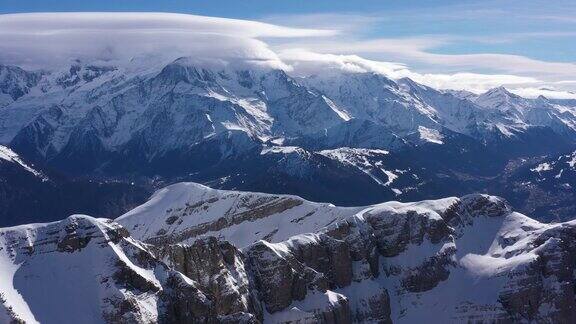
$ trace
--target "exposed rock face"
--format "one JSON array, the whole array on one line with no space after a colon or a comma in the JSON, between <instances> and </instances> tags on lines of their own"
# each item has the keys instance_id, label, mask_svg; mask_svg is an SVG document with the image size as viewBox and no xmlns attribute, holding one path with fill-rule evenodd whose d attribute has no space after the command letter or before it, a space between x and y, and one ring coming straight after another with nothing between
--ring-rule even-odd
<instances>
[{"instance_id":1,"label":"exposed rock face","mask_svg":"<svg viewBox=\"0 0 576 324\"><path fill-rule=\"evenodd\" d=\"M0 286L0 322L60 322L66 320L119 323L293 323L492 322L550 322L567 323L576 321L575 279L576 261L576 223L543 224L511 211L506 201L482 194L463 197L404 204L393 202L368 207L347 218L336 218L327 226L313 233L298 235L276 243L259 240L241 249L224 240L210 236L201 236L186 243L156 242L152 245L142 243L132 238L126 229L111 221L94 219L86 216L74 216L60 222L7 228L0 231L0 262L4 284ZM249 216L250 209L240 211Z\"/></svg>"},{"instance_id":2,"label":"exposed rock face","mask_svg":"<svg viewBox=\"0 0 576 324\"><path fill-rule=\"evenodd\" d=\"M249 314L258 314L257 304L252 298L246 269L240 251L229 243L220 241L213 237L198 241L189 246L183 245L171 245L163 247L164 248L156 253L173 268L194 281L197 285L213 302L212 306L217 314L224 316L245 316Z\"/></svg>"},{"instance_id":3,"label":"exposed rock face","mask_svg":"<svg viewBox=\"0 0 576 324\"><path fill-rule=\"evenodd\" d=\"M519 267L508 273L508 281L500 295L500 302L515 321L529 321L574 322L576 318L576 305L574 285L574 269L576 262L576 256L574 238L576 234L574 227L563 226L547 230L538 235L533 243L534 258L526 264ZM512 253L520 253L520 250Z\"/></svg>"},{"instance_id":4,"label":"exposed rock face","mask_svg":"<svg viewBox=\"0 0 576 324\"><path fill-rule=\"evenodd\" d=\"M159 261L145 246L130 237L124 228L109 220L99 220L86 216L77 215L55 223L25 225L0 230L0 264L8 267L2 273L1 293L4 297L2 302L7 314L0 313L0 322L4 322L6 315L10 315L12 321L57 323L64 322L151 323L157 322L176 323L217 323L217 314L212 303L193 281Z\"/></svg>"},{"instance_id":5,"label":"exposed rock face","mask_svg":"<svg viewBox=\"0 0 576 324\"><path fill-rule=\"evenodd\" d=\"M349 323L351 316L347 298L327 290L331 282L324 274L309 267L289 251L280 251L273 245L264 241L257 242L243 253L228 243L211 238L201 239L188 246L178 244L163 246L157 253L171 266L196 282L197 286L213 301L213 306L220 319L242 319L249 322L257 322L265 319L264 312L272 314L284 310L296 301L306 301L307 296L316 295L326 299L333 295L337 301L324 307L316 307L298 316L299 320L310 320L331 323ZM322 251L326 257L325 246L304 244L300 252L311 257L314 251ZM345 266L352 266L349 261Z\"/></svg>"},{"instance_id":6,"label":"exposed rock face","mask_svg":"<svg viewBox=\"0 0 576 324\"><path fill-rule=\"evenodd\" d=\"M32 72L28 72L18 67L2 65L0 63L0 94L6 94L13 101L14 101L27 94L30 90L32 88L37 85L42 76L42 73ZM0 108L8 104L8 101L4 103L0 101Z\"/></svg>"},{"instance_id":7,"label":"exposed rock face","mask_svg":"<svg viewBox=\"0 0 576 324\"><path fill-rule=\"evenodd\" d=\"M251 202L247 201L239 207L248 209L242 212L233 209L228 211L221 217L213 221L200 224L187 228L183 231L175 235L166 235L165 230L161 229L157 232L155 237L149 239L148 242L152 244L161 244L179 242L211 232L216 232L221 230L244 222L251 221L277 214L302 204L302 200L292 199L285 197L272 196L261 198ZM183 222L180 218L207 209L207 204L215 201L211 200L206 200L193 205L188 205L183 209L166 219L167 225L171 225L176 222Z\"/></svg>"},{"instance_id":8,"label":"exposed rock face","mask_svg":"<svg viewBox=\"0 0 576 324\"><path fill-rule=\"evenodd\" d=\"M294 322L310 320L323 323L348 323L352 321L352 311L347 297L335 291L337 288L349 286L352 278L352 262L349 251L345 242L336 240L324 234L318 235L311 234L299 236L282 243L273 244L262 241L258 242L246 249L246 255L250 261L252 277L255 281L255 286L266 309L271 315L270 321L279 321L286 316L292 319L285 322ZM289 314L288 307L295 302L301 305L299 314Z\"/></svg>"},{"instance_id":9,"label":"exposed rock face","mask_svg":"<svg viewBox=\"0 0 576 324\"><path fill-rule=\"evenodd\" d=\"M192 281L180 274L169 276L166 282L165 293L160 295L160 299L165 305L158 315L158 321L164 323L218 323L217 314L211 302Z\"/></svg>"}]
</instances>

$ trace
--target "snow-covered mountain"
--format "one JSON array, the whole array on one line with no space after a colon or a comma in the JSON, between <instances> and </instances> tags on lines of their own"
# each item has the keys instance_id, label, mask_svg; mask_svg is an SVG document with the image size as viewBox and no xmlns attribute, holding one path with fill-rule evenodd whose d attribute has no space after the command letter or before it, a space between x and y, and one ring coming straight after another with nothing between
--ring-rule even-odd
<instances>
[{"instance_id":1,"label":"snow-covered mountain","mask_svg":"<svg viewBox=\"0 0 576 324\"><path fill-rule=\"evenodd\" d=\"M157 156L175 150L181 150L223 133L241 131L255 140L264 140L273 136L290 136L314 132L318 129L328 128L345 119L328 99L311 92L280 70L260 71L227 71L210 70L189 65L184 58L161 68L159 72L143 75L125 75L117 68L88 65L74 65L68 73L53 80L46 78L46 85L37 96L32 95L4 108L2 122L0 126L3 140L38 158L62 160L66 162L79 154L105 162L107 153L138 150L146 162ZM99 72L87 78L82 70Z\"/></svg>"},{"instance_id":2,"label":"snow-covered mountain","mask_svg":"<svg viewBox=\"0 0 576 324\"><path fill-rule=\"evenodd\" d=\"M302 143L316 141L316 147L329 148L346 146L397 149L415 133L436 134L446 131L460 133L482 141L490 141L492 131L509 137L535 126L546 126L563 136L573 139L576 133L574 108L549 102L544 98L533 100L520 98L499 87L477 97L462 97L454 92L434 90L404 78L396 82L381 75L369 73L334 73L295 79L279 69L202 66L185 57L165 65L152 65L143 70L135 61L125 66L102 62L88 63L76 62L67 70L48 73L28 72L16 67L3 67L0 89L13 99L0 110L0 141L32 159L45 161L66 168L93 172L121 162L147 164L174 152L182 153L214 137L228 132L233 137L244 134L257 144L268 141L281 145L287 140ZM437 135L420 137L438 144ZM379 131L380 139L366 140Z\"/></svg>"},{"instance_id":3,"label":"snow-covered mountain","mask_svg":"<svg viewBox=\"0 0 576 324\"><path fill-rule=\"evenodd\" d=\"M329 72L317 76L295 77L281 70L259 67L199 63L188 57L165 63L137 57L131 62L73 62L68 68L54 71L29 71L16 67L2 66L0 91L3 95L0 110L0 142L36 165L75 178L131 184L165 184L180 181L194 181L222 188L297 194L311 200L350 205L368 204L389 199L418 200L487 190L504 171L510 159L559 154L574 149L576 138L576 110L566 101L521 98L500 87L479 95L455 91L442 91L421 85L409 79L394 80L372 73Z\"/></svg>"},{"instance_id":4,"label":"snow-covered mountain","mask_svg":"<svg viewBox=\"0 0 576 324\"><path fill-rule=\"evenodd\" d=\"M149 323L161 320L170 322L169 312L185 313L205 310L206 314L197 314L199 319L208 315L209 304L205 295L201 293L192 281L158 261L143 244L131 238L126 230L111 221L95 219L87 216L75 215L57 223L36 224L7 228L0 231L1 284L2 307L0 311L0 320L4 323L16 322L35 323L111 323L116 322ZM191 305L183 308L177 304Z\"/></svg>"},{"instance_id":5,"label":"snow-covered mountain","mask_svg":"<svg viewBox=\"0 0 576 324\"><path fill-rule=\"evenodd\" d=\"M159 190L144 204L119 217L116 221L130 231L133 237L146 242L158 242L181 243L192 241L201 236L218 236L239 247L244 247L260 239L277 242L298 234L318 230L337 220L341 220L360 211L362 207L337 207L330 204L309 202L297 196L277 195L235 191L216 190L196 183L178 183Z\"/></svg>"},{"instance_id":6,"label":"snow-covered mountain","mask_svg":"<svg viewBox=\"0 0 576 324\"><path fill-rule=\"evenodd\" d=\"M505 113L511 121L515 122L521 129L530 126L545 126L550 128L556 132L569 138L574 138L574 130L576 130L576 110L572 107L568 105L561 105L542 96L535 99L526 99L512 93L503 87L500 87L490 90L474 99L475 103L487 109L499 111Z\"/></svg>"},{"instance_id":7,"label":"snow-covered mountain","mask_svg":"<svg viewBox=\"0 0 576 324\"><path fill-rule=\"evenodd\" d=\"M41 73L28 72L18 67L10 66L0 65L0 107L7 106L28 93L37 85L42 76Z\"/></svg>"},{"instance_id":8,"label":"snow-covered mountain","mask_svg":"<svg viewBox=\"0 0 576 324\"><path fill-rule=\"evenodd\" d=\"M55 223L23 225L0 230L0 320L51 323L75 322L108 323L124 322L265 323L345 323L378 322L411 323L424 321L436 323L482 321L511 322L571 322L576 319L574 261L576 226L573 222L544 224L517 213L502 199L486 195L473 195L409 203L390 202L364 207L345 208L308 202L298 197L216 190L185 182L159 191L145 204L113 221L76 215Z\"/></svg>"}]
</instances>

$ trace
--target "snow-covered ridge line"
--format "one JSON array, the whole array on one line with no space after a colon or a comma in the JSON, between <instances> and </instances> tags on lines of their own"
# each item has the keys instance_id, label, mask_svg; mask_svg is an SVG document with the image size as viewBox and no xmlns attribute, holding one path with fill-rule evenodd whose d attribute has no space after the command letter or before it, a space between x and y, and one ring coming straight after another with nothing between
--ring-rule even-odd
<instances>
[{"instance_id":1,"label":"snow-covered ridge line","mask_svg":"<svg viewBox=\"0 0 576 324\"><path fill-rule=\"evenodd\" d=\"M186 322L275 323L282 321L320 321L332 318L337 323L387 322L404 323L420 322L434 314L434 323L465 322L470 320L513 321L520 319L566 321L576 316L570 292L576 282L573 263L576 238L576 223L543 224L513 211L505 201L497 197L480 194L408 203L390 202L369 206L344 209L330 205L310 203L298 197L218 190L183 182L158 191L149 202L117 220L128 228L113 221L76 215L58 222L27 225L0 229L0 281L12 283L1 286L0 320L25 320L30 323L72 320L105 323L112 319L137 323L159 322L168 323L185 314ZM186 218L205 220L220 219L208 226L208 231L182 241L150 240L144 245L133 236L145 234L157 224L175 224L189 222ZM284 238L273 234L307 220L308 226L289 228L294 234ZM242 223L267 233L264 238L257 233L239 229ZM274 217L288 218L286 223L266 222ZM223 240L242 241L248 242L241 248ZM135 214L139 222L132 228L130 220ZM530 298L529 310L525 310L525 298ZM165 227L166 234L178 228Z\"/></svg>"},{"instance_id":2,"label":"snow-covered ridge line","mask_svg":"<svg viewBox=\"0 0 576 324\"><path fill-rule=\"evenodd\" d=\"M214 189L195 183L177 183L157 191L147 202L116 219L116 221L126 227L134 237L140 240L155 243L161 242L170 243L192 242L200 237L217 236L227 240L239 247L245 247L255 241L262 239L272 242L279 242L299 233L316 232L333 223L375 210L382 209L401 211L409 209L436 213L446 209L459 199L454 197L413 203L387 202L370 206L346 207L335 206L331 204L311 202L294 195L281 195Z\"/></svg>"},{"instance_id":3,"label":"snow-covered ridge line","mask_svg":"<svg viewBox=\"0 0 576 324\"><path fill-rule=\"evenodd\" d=\"M478 317L492 320L514 318L524 313L513 305L527 292L522 280L527 277L535 280L543 274L531 272L533 265L545 262L553 271L564 271L552 260L547 264L548 257L557 253L572 253L555 243L561 237L576 237L574 222L559 224L543 224L511 210L510 206L500 198L486 195L470 195L459 198L450 198L410 203L390 202L364 207L352 215L333 221L314 233L296 235L282 241L266 238L245 247L242 251L265 280L259 283L266 300L265 322L273 323L283 320L301 320L325 312L326 306L333 311L332 316L348 318L353 322L374 321L390 318L394 322L419 322L434 312L438 322L462 321ZM325 276L330 283L328 290L312 280L312 286L304 298L278 291L277 287L291 287L286 291L294 291L294 279L283 277L284 271L300 273L304 281L310 268L315 270L315 276ZM535 312L530 318L563 318L565 309L562 302L555 298L543 297L534 301ZM540 287L552 295L559 293L558 288L568 285L575 280L572 273L570 279L557 281L554 276ZM211 234L228 239L225 230ZM381 258L370 256L371 248L379 252ZM444 306L440 311L435 305L441 299ZM259 226L249 219L250 226ZM154 244L166 244L157 240Z\"/></svg>"},{"instance_id":4,"label":"snow-covered ridge line","mask_svg":"<svg viewBox=\"0 0 576 324\"><path fill-rule=\"evenodd\" d=\"M46 177L40 172L31 167L24 162L19 156L19 155L9 148L5 146L1 145L0 146L0 159L2 159L9 162L16 163L18 164L27 171L38 177L42 178L43 181L47 181L49 179Z\"/></svg>"},{"instance_id":5,"label":"snow-covered ridge line","mask_svg":"<svg viewBox=\"0 0 576 324\"><path fill-rule=\"evenodd\" d=\"M364 207L337 207L331 204L310 202L294 195L281 195L213 189L196 183L178 183L159 190L144 204L117 218L116 221L128 229L134 237L144 241L155 242L165 241L175 243L192 241L201 236L218 236L224 238L239 247L244 247L259 239L278 241L303 232L314 231L338 219L342 219L359 211Z\"/></svg>"},{"instance_id":6,"label":"snow-covered ridge line","mask_svg":"<svg viewBox=\"0 0 576 324\"><path fill-rule=\"evenodd\" d=\"M524 99L499 87L477 97L459 97L456 92L441 91L420 85L409 79L396 81L371 73L342 73L300 78L293 78L284 71L268 68L250 68L243 66L203 67L184 57L169 63L149 61L143 58L135 59L134 66L142 59L147 71L133 70L99 62L78 62L61 71L39 74L16 68L5 68L5 77L0 80L1 87L12 99L0 103L4 107L0 121L0 143L8 143L14 140L21 145L42 129L53 133L49 142L35 149L44 154L50 149L59 153L67 144L90 140L86 137L96 135L106 151L115 151L141 136L153 143L150 155L200 142L225 131L240 131L264 141L269 138L286 138L308 136L318 137L323 130L332 140L349 141L356 145L367 140L361 129L350 130L354 121L367 119L391 133L381 138L380 149L391 149L394 137L402 138L418 132L422 140L440 144L445 129L472 136L485 137L491 128L506 135L523 125L539 125L552 127L559 132L576 134L576 113L574 107L561 105L546 99ZM163 130L165 141L158 143L150 137L159 135L144 131L146 123L165 112L175 127ZM87 132L86 126L95 127L94 132ZM82 108L67 109L74 105ZM165 101L166 95L173 100ZM550 113L542 114L543 109Z\"/></svg>"},{"instance_id":7,"label":"snow-covered ridge line","mask_svg":"<svg viewBox=\"0 0 576 324\"><path fill-rule=\"evenodd\" d=\"M185 180L200 181L227 188L297 193L311 200L337 202L343 205L361 205L389 199L418 200L435 195L447 195L490 187L485 176L495 177L506 159L568 151L576 142L576 109L571 102L544 99L523 99L501 88L477 97L422 86L408 79L394 80L372 73L328 73L316 76L296 78L282 70L231 65L206 67L184 57L170 62L144 62L147 71L131 70L99 62L75 62L68 68L46 74L37 74L14 68L3 69L0 87L4 93L0 110L0 142L24 154L23 158L64 173L90 177L124 177L127 170L135 177L149 178L158 176L168 183ZM428 151L438 151L440 160L427 158ZM273 183L259 170L267 170ZM132 63L139 65L139 57Z\"/></svg>"}]
</instances>

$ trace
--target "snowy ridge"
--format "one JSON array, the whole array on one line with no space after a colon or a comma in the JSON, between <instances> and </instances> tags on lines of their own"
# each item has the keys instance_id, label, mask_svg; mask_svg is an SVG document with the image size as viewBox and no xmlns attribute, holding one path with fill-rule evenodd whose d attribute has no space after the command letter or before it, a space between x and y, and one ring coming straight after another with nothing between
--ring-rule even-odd
<instances>
[{"instance_id":1,"label":"snowy ridge","mask_svg":"<svg viewBox=\"0 0 576 324\"><path fill-rule=\"evenodd\" d=\"M0 159L10 162L15 163L19 165L27 171L38 177L42 178L43 182L49 180L40 172L34 169L28 165L20 158L18 154L13 151L9 148L5 146L0 145Z\"/></svg>"},{"instance_id":2,"label":"snowy ridge","mask_svg":"<svg viewBox=\"0 0 576 324\"><path fill-rule=\"evenodd\" d=\"M479 195L408 204L387 203L364 210L345 222L332 225L320 232L342 239L353 247L368 235L374 235L380 253L386 256L379 261L380 275L366 275L368 265L361 262L352 265L351 285L328 291L350 304L353 321L380 320L389 315L392 322L407 323L430 321L430 315L434 313L434 323L457 322L479 320L525 319L541 320L552 317L558 319L565 310L554 296L563 292L575 280L573 274L565 280L552 275L543 282L538 282L539 273L531 268L543 260L547 253L571 253L566 250L559 252L560 237L576 235L574 222L550 225L537 222L521 214L513 212L499 198ZM314 294L302 302L296 301L284 311L271 315L270 322L288 318L294 321L310 315L319 299ZM293 253L297 255L305 246L319 244L321 236L308 234L294 237L287 241L269 245L271 249L282 255ZM545 294L532 300L530 311L515 308L513 299L530 294L531 289L542 289ZM374 303L389 304L388 312L376 311ZM411 233L404 237L400 234L402 226L409 226ZM551 271L564 271L550 260ZM442 235L442 227L451 224ZM418 233L423 229L425 233L423 239ZM407 222L401 221L400 217L408 217Z\"/></svg>"},{"instance_id":3,"label":"snowy ridge","mask_svg":"<svg viewBox=\"0 0 576 324\"><path fill-rule=\"evenodd\" d=\"M501 121L496 125L502 133L509 136L511 135L509 129L524 129L530 125L546 126L552 129L556 132L565 136L572 137L576 126L575 122L576 110L568 104L564 105L558 104L542 96L535 99L526 99L512 93L503 87L498 87L487 92L477 97L473 101L480 106L489 110L501 112L505 114L505 120Z\"/></svg>"},{"instance_id":4,"label":"snowy ridge","mask_svg":"<svg viewBox=\"0 0 576 324\"><path fill-rule=\"evenodd\" d=\"M104 322L103 314L114 309L113 300L127 294L111 281L117 262L122 262L137 274L155 286L160 282L154 269L145 269L134 264L133 258L143 247L137 242L128 238L121 228L109 221L100 221L87 216L75 215L63 221L51 223L26 225L2 229L0 235L1 278L4 283L0 289L4 300L3 306L9 309L19 319L28 323L51 322L65 322L72 319L84 322ZM141 320L157 318L153 296L143 295L136 299L143 312Z\"/></svg>"},{"instance_id":5,"label":"snowy ridge","mask_svg":"<svg viewBox=\"0 0 576 324\"><path fill-rule=\"evenodd\" d=\"M297 196L218 190L194 183L178 183L159 190L144 204L117 218L116 221L128 229L135 238L145 241L159 241L166 240L173 243L187 242L201 236L216 236L227 240L239 247L244 247L259 239L265 239L274 242L286 239L293 235L304 232L317 230L336 220L352 215L362 208L358 207L337 207L330 204L309 202Z\"/></svg>"},{"instance_id":6,"label":"snowy ridge","mask_svg":"<svg viewBox=\"0 0 576 324\"><path fill-rule=\"evenodd\" d=\"M149 202L118 218L125 228L112 221L76 215L60 222L25 225L0 230L0 280L10 284L1 285L2 303L1 320L23 319L30 323L69 320L102 323L117 319L136 323L171 322L183 314L192 322L216 321L220 322L275 323L284 321L379 322L413 323L428 320L433 313L435 323L473 321L544 321L570 322L576 315L572 293L575 281L573 259L576 249L576 222L544 224L516 212L502 199L486 195L472 195L409 203L391 202L356 208L344 208L308 202L299 197L215 190L191 183L181 183L157 191ZM183 227L168 227L179 222L195 230L182 236ZM172 235L161 238L153 232L159 228ZM148 244L141 243L135 237L146 239ZM295 224L306 220L306 227ZM258 230L267 234L264 240ZM224 239L238 244L239 249ZM183 297L191 303L181 303Z\"/></svg>"}]
</instances>

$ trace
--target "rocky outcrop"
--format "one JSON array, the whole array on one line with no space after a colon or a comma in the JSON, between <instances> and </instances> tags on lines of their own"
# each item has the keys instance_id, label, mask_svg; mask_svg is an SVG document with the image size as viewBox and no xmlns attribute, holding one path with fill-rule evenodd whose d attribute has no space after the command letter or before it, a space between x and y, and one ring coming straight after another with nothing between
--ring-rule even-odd
<instances>
[{"instance_id":1,"label":"rocky outcrop","mask_svg":"<svg viewBox=\"0 0 576 324\"><path fill-rule=\"evenodd\" d=\"M245 222L252 221L283 212L291 208L301 205L303 201L288 197L271 196L267 197L262 197L253 201L247 201L238 207L246 210L239 212L236 210L230 209L221 217L213 221L203 223L193 226L187 228L181 232L176 234L167 235L164 229L159 230L154 237L146 240L148 243L158 245L180 242L211 232L216 232L235 225ZM172 215L166 219L166 225L172 225L175 223L182 224L182 218L202 211L207 209L209 204L215 202L215 197L192 205L187 204L185 207L171 212Z\"/></svg>"},{"instance_id":2,"label":"rocky outcrop","mask_svg":"<svg viewBox=\"0 0 576 324\"><path fill-rule=\"evenodd\" d=\"M184 276L178 273L174 273L167 279L164 293L160 296L163 306L158 315L158 321L162 323L218 323L217 313L211 300L206 297L198 287L190 280Z\"/></svg>"},{"instance_id":3,"label":"rocky outcrop","mask_svg":"<svg viewBox=\"0 0 576 324\"><path fill-rule=\"evenodd\" d=\"M0 230L0 264L7 266L10 270L2 272L0 323L9 315L11 322L45 322L49 323L68 322L147 323L219 323L219 309L214 307L215 301L202 291L202 287L186 276L170 267L155 256L148 247L130 237L125 229L112 221L95 219L88 216L76 215L59 222L18 226Z\"/></svg>"},{"instance_id":4,"label":"rocky outcrop","mask_svg":"<svg viewBox=\"0 0 576 324\"><path fill-rule=\"evenodd\" d=\"M541 322L545 321L558 322L576 322L576 306L574 282L574 272L576 268L576 245L574 241L576 230L573 226L561 226L542 232L533 242L534 257L528 262L508 273L508 282L500 294L499 299L507 313L516 321L532 321Z\"/></svg>"},{"instance_id":5,"label":"rocky outcrop","mask_svg":"<svg viewBox=\"0 0 576 324\"><path fill-rule=\"evenodd\" d=\"M329 293L336 297L336 301L328 305L319 306L298 315L298 320L310 320L328 323L349 323L351 316L347 298L329 291L328 287L335 282L306 264L302 256L312 257L312 250L319 251L328 257L327 248L323 246L303 246L298 257L287 251L279 251L277 247L264 241L257 242L243 253L228 243L220 241L213 237L198 240L189 246L180 244L164 246L156 251L157 255L178 271L194 281L212 302L212 307L218 315L220 320L255 322L264 321L265 313L272 314L285 310L294 302L304 302L311 297L328 299Z\"/></svg>"},{"instance_id":6,"label":"rocky outcrop","mask_svg":"<svg viewBox=\"0 0 576 324\"><path fill-rule=\"evenodd\" d=\"M253 298L247 273L241 253L237 248L225 241L220 241L213 237L195 241L193 245L174 245L164 246L155 253L174 269L195 282L198 287L212 302L211 308L220 316L236 317L240 318L248 314L254 314L258 317L262 317L258 302Z\"/></svg>"},{"instance_id":7,"label":"rocky outcrop","mask_svg":"<svg viewBox=\"0 0 576 324\"><path fill-rule=\"evenodd\" d=\"M115 323L301 323L482 322L574 322L576 318L575 286L576 258L576 223L543 224L515 212L501 199L484 194L407 204L392 202L368 207L347 218L336 220L315 233L297 235L277 243L259 240L241 249L226 241L212 236L201 236L188 243L158 243L151 245L133 239L123 227L111 221L94 219L87 216L74 216L60 222L10 228L0 231L0 262L10 265L3 270L7 284L0 286L1 303L0 315L13 321L59 322L61 313L79 322L88 321ZM55 312L39 312L36 287L52 297L39 300L50 304ZM243 215L250 215L250 202L246 201Z\"/></svg>"}]
</instances>

